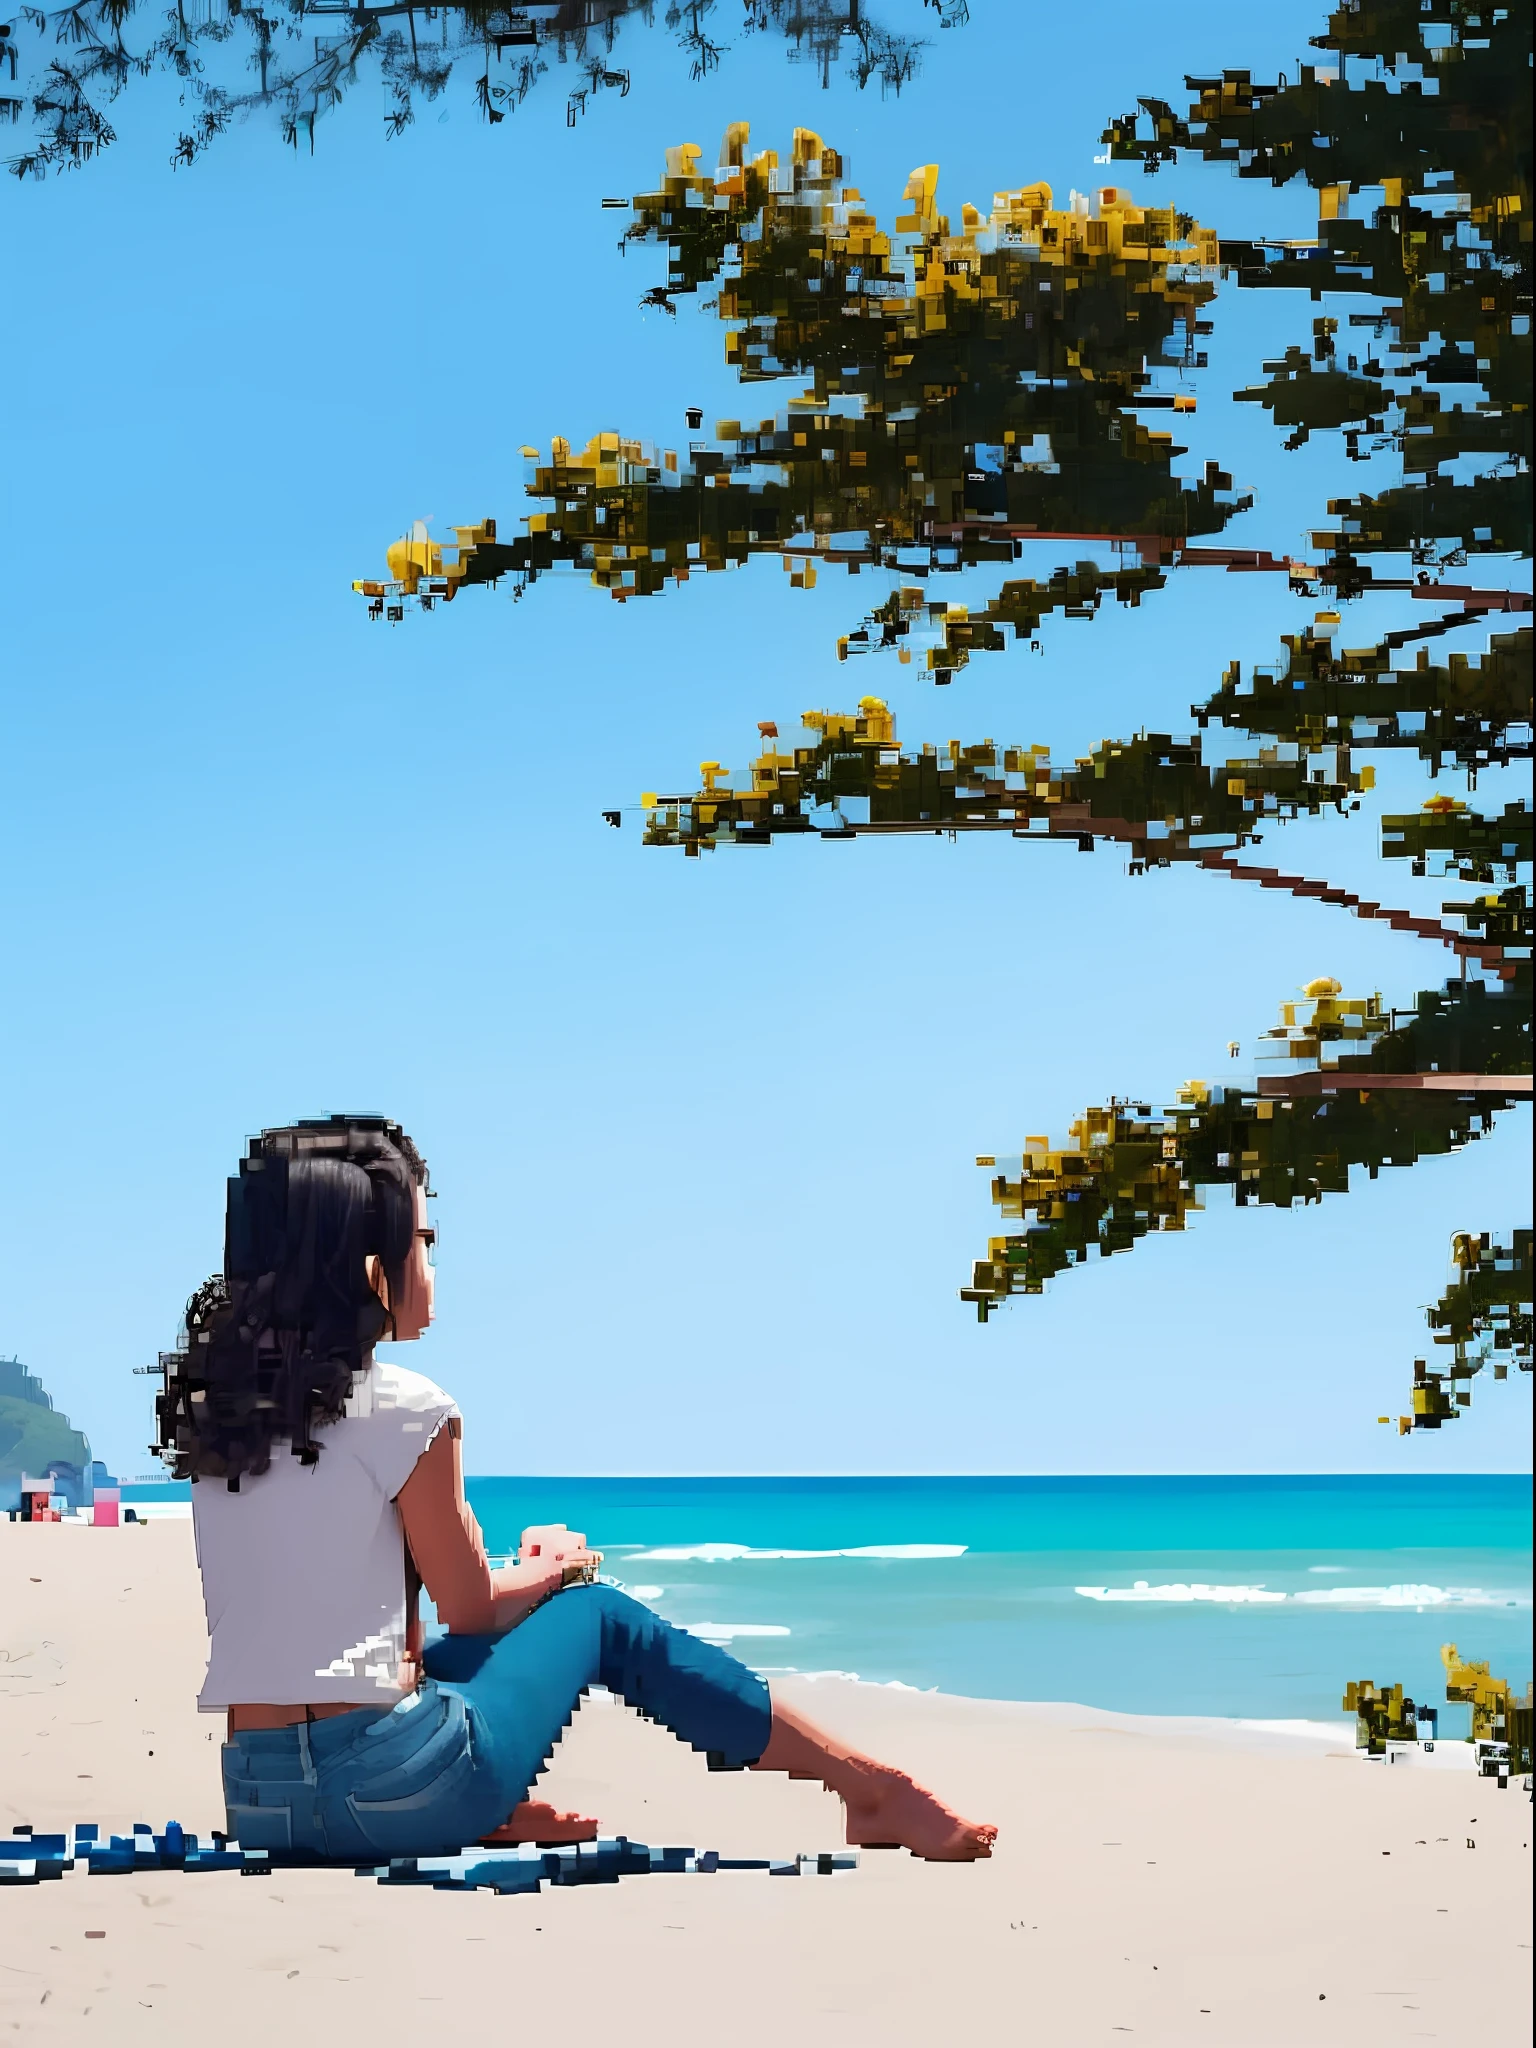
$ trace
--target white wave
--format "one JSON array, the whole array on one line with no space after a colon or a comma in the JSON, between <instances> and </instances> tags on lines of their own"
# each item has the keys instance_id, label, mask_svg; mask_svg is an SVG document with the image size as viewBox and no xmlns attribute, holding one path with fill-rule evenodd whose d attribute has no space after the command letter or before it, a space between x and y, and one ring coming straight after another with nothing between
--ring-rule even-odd
<instances>
[{"instance_id":1,"label":"white wave","mask_svg":"<svg viewBox=\"0 0 1536 2048\"><path fill-rule=\"evenodd\" d=\"M1333 1587L1289 1593L1267 1589L1264 1585L1185 1583L1151 1584L1139 1579L1130 1588L1078 1586L1073 1589L1080 1596L1107 1603L1154 1603L1277 1604L1289 1601L1295 1604L1334 1608L1426 1609L1431 1608L1529 1606L1530 1598L1476 1589L1410 1583L1369 1587Z\"/></svg>"},{"instance_id":2,"label":"white wave","mask_svg":"<svg viewBox=\"0 0 1536 2048\"><path fill-rule=\"evenodd\" d=\"M738 1624L706 1622L681 1625L703 1640L714 1642L730 1641L738 1637L787 1637L791 1632L787 1626L762 1624Z\"/></svg>"},{"instance_id":3,"label":"white wave","mask_svg":"<svg viewBox=\"0 0 1536 2048\"><path fill-rule=\"evenodd\" d=\"M687 1546L660 1547L632 1553L624 1560L628 1565L638 1561L716 1563L740 1560L808 1560L834 1558L872 1558L902 1560L952 1558L966 1554L967 1545L929 1543L874 1545L832 1549L761 1548L731 1543L713 1542Z\"/></svg>"},{"instance_id":4,"label":"white wave","mask_svg":"<svg viewBox=\"0 0 1536 2048\"><path fill-rule=\"evenodd\" d=\"M1282 1592L1275 1592L1258 1585L1219 1585L1199 1583L1178 1583L1151 1585L1145 1581L1136 1581L1131 1588L1117 1588L1078 1586L1073 1589L1078 1595L1104 1602L1153 1602L1175 1604L1198 1602L1264 1604L1284 1601L1287 1596Z\"/></svg>"},{"instance_id":5,"label":"white wave","mask_svg":"<svg viewBox=\"0 0 1536 2048\"><path fill-rule=\"evenodd\" d=\"M637 1600L647 1601L662 1597L665 1591L665 1587L654 1585L635 1585L622 1588Z\"/></svg>"},{"instance_id":6,"label":"white wave","mask_svg":"<svg viewBox=\"0 0 1536 2048\"><path fill-rule=\"evenodd\" d=\"M654 1562L723 1562L753 1555L749 1547L730 1543L706 1543L692 1546L676 1546L660 1547L633 1553L625 1560L626 1564L643 1561Z\"/></svg>"},{"instance_id":7,"label":"white wave","mask_svg":"<svg viewBox=\"0 0 1536 2048\"><path fill-rule=\"evenodd\" d=\"M1310 1574L1342 1574L1347 1568L1340 1565L1321 1564L1307 1568Z\"/></svg>"},{"instance_id":8,"label":"white wave","mask_svg":"<svg viewBox=\"0 0 1536 2048\"><path fill-rule=\"evenodd\" d=\"M1488 1607L1529 1604L1502 1593L1475 1588L1442 1587L1428 1584L1396 1584L1387 1586L1335 1587L1297 1593L1294 1597L1298 1604L1387 1608L1466 1607Z\"/></svg>"},{"instance_id":9,"label":"white wave","mask_svg":"<svg viewBox=\"0 0 1536 2048\"><path fill-rule=\"evenodd\" d=\"M853 1558L878 1558L902 1560L955 1558L967 1554L968 1546L959 1544L915 1543L911 1544L876 1545L848 1548L833 1554Z\"/></svg>"}]
</instances>

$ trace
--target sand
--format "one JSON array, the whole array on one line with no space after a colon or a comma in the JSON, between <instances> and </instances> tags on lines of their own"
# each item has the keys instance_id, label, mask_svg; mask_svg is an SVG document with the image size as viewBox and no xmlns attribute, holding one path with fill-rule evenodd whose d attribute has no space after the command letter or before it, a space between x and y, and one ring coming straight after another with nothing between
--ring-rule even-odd
<instances>
[{"instance_id":1,"label":"sand","mask_svg":"<svg viewBox=\"0 0 1536 2048\"><path fill-rule=\"evenodd\" d=\"M857 1870L825 1877L655 1876L525 1898L388 1889L341 1872L86 1877L0 1891L0 2040L261 2043L450 2033L461 2039L614 2039L636 2048L697 2038L730 2044L1087 2043L1340 2044L1529 2038L1531 1802L1458 1768L1367 1764L1350 1750L1350 1726L1299 1731L953 1698L828 1679L783 1680L784 1691L837 1732L900 1764L1003 1833L991 1862L959 1868L866 1851ZM116 1530L0 1524L0 1829L177 1820L202 1832L220 1824L217 1718L196 1715L204 1632L188 1523ZM711 1775L693 1753L607 1698L582 1709L539 1789L637 1839L773 1857L840 1846L839 1808L818 1788L752 1774Z\"/></svg>"}]
</instances>

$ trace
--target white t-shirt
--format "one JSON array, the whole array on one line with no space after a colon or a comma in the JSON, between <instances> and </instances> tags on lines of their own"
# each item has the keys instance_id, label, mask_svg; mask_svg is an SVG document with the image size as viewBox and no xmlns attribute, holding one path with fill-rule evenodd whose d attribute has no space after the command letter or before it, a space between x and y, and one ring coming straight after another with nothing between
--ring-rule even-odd
<instances>
[{"instance_id":1,"label":"white t-shirt","mask_svg":"<svg viewBox=\"0 0 1536 2048\"><path fill-rule=\"evenodd\" d=\"M444 1421L459 1414L452 1399L423 1375L377 1361L356 1382L342 1419L315 1431L319 1460L305 1467L284 1442L273 1444L270 1469L230 1492L222 1478L201 1478L192 1488L194 1531L210 1639L209 1669L197 1704L206 1712L246 1703L392 1705L402 1696L397 1677L406 1646L405 1538L394 1500Z\"/></svg>"}]
</instances>

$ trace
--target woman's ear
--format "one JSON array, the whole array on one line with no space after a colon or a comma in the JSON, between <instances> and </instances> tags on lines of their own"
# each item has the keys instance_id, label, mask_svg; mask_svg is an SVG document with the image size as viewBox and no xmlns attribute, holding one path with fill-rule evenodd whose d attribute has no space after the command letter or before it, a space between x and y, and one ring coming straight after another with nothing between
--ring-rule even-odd
<instances>
[{"instance_id":1,"label":"woman's ear","mask_svg":"<svg viewBox=\"0 0 1536 2048\"><path fill-rule=\"evenodd\" d=\"M368 1283L386 1310L390 1308L388 1281L378 1254L368 1254L365 1259L365 1273Z\"/></svg>"}]
</instances>

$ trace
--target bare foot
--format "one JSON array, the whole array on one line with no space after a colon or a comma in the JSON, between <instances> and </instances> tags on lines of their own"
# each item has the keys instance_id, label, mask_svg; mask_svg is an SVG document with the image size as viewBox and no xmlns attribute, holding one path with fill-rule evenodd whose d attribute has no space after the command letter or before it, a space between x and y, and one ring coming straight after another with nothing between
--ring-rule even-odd
<instances>
[{"instance_id":1,"label":"bare foot","mask_svg":"<svg viewBox=\"0 0 1536 2048\"><path fill-rule=\"evenodd\" d=\"M559 1813L547 1802L525 1801L518 1805L505 1823L480 1840L483 1846L510 1846L523 1843L571 1843L596 1839L599 1831L598 1821L571 1813Z\"/></svg>"},{"instance_id":2,"label":"bare foot","mask_svg":"<svg viewBox=\"0 0 1536 2048\"><path fill-rule=\"evenodd\" d=\"M966 1861L990 1857L997 1832L996 1826L967 1822L904 1774L871 1761L850 1759L860 1782L842 1788L846 1815L846 1840L853 1847L903 1847L923 1860Z\"/></svg>"}]
</instances>

